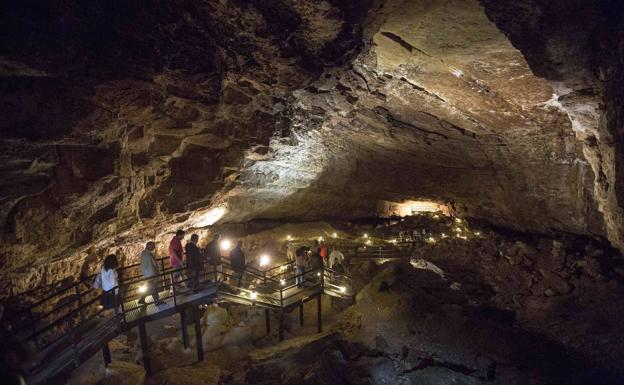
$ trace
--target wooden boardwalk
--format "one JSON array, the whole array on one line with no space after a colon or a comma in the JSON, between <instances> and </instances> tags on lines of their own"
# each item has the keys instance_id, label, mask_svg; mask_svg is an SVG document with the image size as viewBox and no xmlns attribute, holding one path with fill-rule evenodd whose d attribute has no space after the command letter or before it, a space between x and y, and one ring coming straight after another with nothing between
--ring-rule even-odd
<instances>
[{"instance_id":1,"label":"wooden boardwalk","mask_svg":"<svg viewBox=\"0 0 624 385\"><path fill-rule=\"evenodd\" d=\"M118 335L134 327L138 327L146 372L150 375L151 371L146 324L165 317L180 314L183 343L187 348L189 344L187 328L190 323L194 324L198 341L196 345L198 359L203 360L203 347L201 341L201 305L227 302L264 308L267 333L270 333L270 312L277 312L279 321L279 339L283 340L283 315L299 307L300 322L303 322L303 303L316 299L318 332L322 331L321 299L323 294L342 298L353 299L349 276L326 269L306 272L298 276L305 280L304 284L299 286L295 283L297 277L290 263L273 270L275 274L267 274L252 268L245 269L245 277L238 286L239 273L234 271L225 259L220 268L206 264L200 273L195 275L187 268L173 270L164 268L158 277L146 278L132 272L139 265L132 265L120 271L121 281L118 287L120 302L113 315L102 317L102 311L93 311L99 299L90 288L91 277L49 296L45 300L63 302L41 315L31 310L37 306L43 306L41 300L30 309L28 319L40 321L14 331L13 336L36 347L28 361L23 363L22 370L26 374L27 383L32 385L45 384L77 367L101 350L106 363L110 363L109 341ZM161 300L157 305L151 295L147 296L146 304L140 304L139 299L146 295L146 287L150 284L155 285ZM177 274L184 277L172 286ZM68 305L64 298L72 298L73 305Z\"/></svg>"}]
</instances>

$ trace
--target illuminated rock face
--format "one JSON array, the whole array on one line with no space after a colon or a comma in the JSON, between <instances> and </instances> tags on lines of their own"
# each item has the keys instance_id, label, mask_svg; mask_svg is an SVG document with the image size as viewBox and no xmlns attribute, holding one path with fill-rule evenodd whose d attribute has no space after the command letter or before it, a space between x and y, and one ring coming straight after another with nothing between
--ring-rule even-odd
<instances>
[{"instance_id":1,"label":"illuminated rock face","mask_svg":"<svg viewBox=\"0 0 624 385\"><path fill-rule=\"evenodd\" d=\"M114 250L133 258L142 241L182 226L261 219L303 220L377 215L381 200L427 199L448 202L460 213L519 230L545 232L554 230L602 236L622 248L621 105L622 89L620 3L603 1L588 8L576 1L409 1L242 1L164 2L150 9L105 3L59 6L52 2L25 4L4 5L0 17L2 91L0 97L3 174L0 202L4 271L17 278L0 290L6 294L13 283L15 292L79 272L83 262Z\"/></svg>"}]
</instances>

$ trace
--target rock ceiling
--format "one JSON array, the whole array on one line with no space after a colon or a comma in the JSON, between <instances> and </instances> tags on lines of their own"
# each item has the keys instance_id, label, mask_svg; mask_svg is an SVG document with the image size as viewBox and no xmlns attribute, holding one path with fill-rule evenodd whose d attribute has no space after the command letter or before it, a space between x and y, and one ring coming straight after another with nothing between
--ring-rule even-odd
<instances>
[{"instance_id":1,"label":"rock ceiling","mask_svg":"<svg viewBox=\"0 0 624 385\"><path fill-rule=\"evenodd\" d=\"M138 242L178 227L257 219L308 220L323 218L345 219L375 214L380 200L428 199L449 202L461 214L524 231L560 231L601 236L622 248L622 115L618 100L622 82L622 4L602 0L590 7L579 0L556 2L541 1L455 0L373 1L223 0L219 1L163 1L149 9L129 2L6 2L0 12L0 114L2 174L0 201L3 270L30 281L50 279L56 269L50 261L75 262L92 253Z\"/></svg>"}]
</instances>

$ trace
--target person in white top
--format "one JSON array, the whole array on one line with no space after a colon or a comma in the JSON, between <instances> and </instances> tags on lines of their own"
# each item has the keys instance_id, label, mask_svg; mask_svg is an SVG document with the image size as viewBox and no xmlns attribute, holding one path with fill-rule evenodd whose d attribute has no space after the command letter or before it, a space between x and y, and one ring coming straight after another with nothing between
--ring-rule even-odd
<instances>
[{"instance_id":1,"label":"person in white top","mask_svg":"<svg viewBox=\"0 0 624 385\"><path fill-rule=\"evenodd\" d=\"M118 284L118 278L117 271L118 263L116 255L112 254L106 257L100 272L101 280L101 287L104 291L100 300L101 304L105 310L116 307L117 302L115 297L118 291L116 288Z\"/></svg>"},{"instance_id":2,"label":"person in white top","mask_svg":"<svg viewBox=\"0 0 624 385\"><path fill-rule=\"evenodd\" d=\"M345 257L343 253L336 249L333 249L329 256L329 268L332 269L338 264L343 264L345 260Z\"/></svg>"}]
</instances>

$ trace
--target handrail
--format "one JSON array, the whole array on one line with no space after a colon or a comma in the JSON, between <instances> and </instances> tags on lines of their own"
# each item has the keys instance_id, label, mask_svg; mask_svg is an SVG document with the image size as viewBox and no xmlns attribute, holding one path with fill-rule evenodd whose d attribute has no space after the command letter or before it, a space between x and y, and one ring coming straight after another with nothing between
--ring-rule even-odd
<instances>
[{"instance_id":1,"label":"handrail","mask_svg":"<svg viewBox=\"0 0 624 385\"><path fill-rule=\"evenodd\" d=\"M71 329L78 327L103 313L102 309L87 312L102 297L103 293L99 293L90 286L95 275L90 275L61 289L29 306L17 314L29 316L30 323L26 322L15 326L20 333L30 326L33 330L24 336L23 340L34 340L40 349L39 338L65 322L69 322ZM259 270L251 266L245 266L245 274L241 282L246 286L256 281L261 292L257 292L258 299L247 298L254 302L259 301L271 305L283 307L285 301L313 287L343 289L335 284L337 277L325 277L327 273L336 275L347 284L352 278L347 274L338 272L327 267L322 268L322 272L319 282L288 294L288 290L298 287L296 283L288 285L282 283L282 279L287 283L302 277L308 277L319 269L311 268L301 273L291 269L272 276L271 272L286 270L282 267L294 265L294 261L287 262L264 271ZM169 283L173 293L160 299L174 298L174 306L177 306L179 294L177 286L194 281L194 274L182 274L178 282L174 282L174 274L195 270L189 266L164 268L166 257L156 259L162 268L158 275L146 278L140 274L127 274L132 269L139 267L140 263L129 265L118 269L120 282L111 290L119 293L122 321L127 322L127 313L138 308L130 303L141 298L140 286L142 282L155 281L153 290L166 289ZM222 272L217 271L216 266L210 261L204 260L199 278L200 284L209 281L208 277L214 273L215 277L219 274L225 279L240 279L231 263L229 258L221 257ZM34 314L33 309L55 297L61 297L67 301L53 305L51 310ZM66 331L60 330L60 335L44 342L43 348L50 346L66 335ZM239 287L241 293L253 293L250 289ZM62 313L48 321L49 316L56 315L63 309ZM88 289L82 292L81 284L87 285ZM41 321L45 321L44 325L38 325ZM70 293L73 288L77 293ZM115 314L118 308L114 306ZM9 320L16 320L15 316Z\"/></svg>"}]
</instances>

